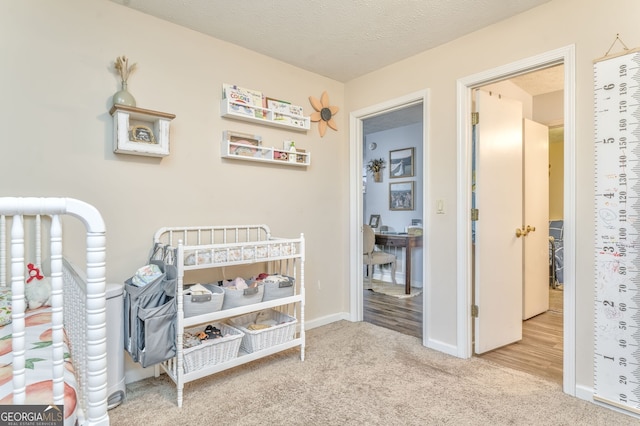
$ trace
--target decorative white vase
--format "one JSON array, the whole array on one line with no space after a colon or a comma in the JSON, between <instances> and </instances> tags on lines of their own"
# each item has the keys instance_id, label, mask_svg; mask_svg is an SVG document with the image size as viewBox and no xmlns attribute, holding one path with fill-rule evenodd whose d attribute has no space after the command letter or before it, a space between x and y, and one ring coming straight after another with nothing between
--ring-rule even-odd
<instances>
[{"instance_id":1,"label":"decorative white vase","mask_svg":"<svg viewBox=\"0 0 640 426\"><path fill-rule=\"evenodd\" d=\"M116 104L125 105L135 107L136 103L135 98L128 92L127 87L127 82L123 80L122 85L122 89L114 94L113 99L113 103Z\"/></svg>"}]
</instances>

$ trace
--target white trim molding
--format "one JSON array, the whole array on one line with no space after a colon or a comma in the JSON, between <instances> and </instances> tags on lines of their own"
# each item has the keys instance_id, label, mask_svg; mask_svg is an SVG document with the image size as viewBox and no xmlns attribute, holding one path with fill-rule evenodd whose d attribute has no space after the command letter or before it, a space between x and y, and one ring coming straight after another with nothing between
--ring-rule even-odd
<instances>
[{"instance_id":1,"label":"white trim molding","mask_svg":"<svg viewBox=\"0 0 640 426\"><path fill-rule=\"evenodd\" d=\"M363 273L361 256L363 216L362 181L363 143L362 120L417 104L422 103L423 107L423 164L429 164L429 140L428 135L430 128L428 119L429 103L429 89L424 89L368 107L354 111L350 113L350 173L350 227L349 231L350 243L350 282L355 284L350 287L350 315L351 321L363 321ZM430 286L426 271L430 271L429 263L429 239L425 239L423 246L423 276L421 280L423 284L423 343L426 347L429 340L428 317L428 297ZM423 223L425 231L429 229L430 194L430 183L425 173L423 189L424 211Z\"/></svg>"},{"instance_id":2,"label":"white trim molding","mask_svg":"<svg viewBox=\"0 0 640 426\"><path fill-rule=\"evenodd\" d=\"M575 45L571 45L460 79L457 83L457 140L458 148L457 171L457 268L458 272L457 293L457 356L468 359L472 354L471 281L472 264L471 251L471 129L470 117L472 110L471 91L475 88L522 74L560 64L564 65L564 218L564 276L565 280L564 293L564 339L563 362L563 389L565 393L575 396L576 388L575 366L576 342L575 278L576 252L576 160L575 115L576 111L575 80Z\"/></svg>"}]
</instances>

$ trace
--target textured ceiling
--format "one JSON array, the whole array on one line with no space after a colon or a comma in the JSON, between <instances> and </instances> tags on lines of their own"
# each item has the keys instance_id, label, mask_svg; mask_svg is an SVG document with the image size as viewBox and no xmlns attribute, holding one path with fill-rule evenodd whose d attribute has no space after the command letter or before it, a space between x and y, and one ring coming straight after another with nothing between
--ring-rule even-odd
<instances>
[{"instance_id":1,"label":"textured ceiling","mask_svg":"<svg viewBox=\"0 0 640 426\"><path fill-rule=\"evenodd\" d=\"M564 89L564 66L560 65L532 72L511 78L510 81L518 86L532 96L536 96Z\"/></svg>"},{"instance_id":2,"label":"textured ceiling","mask_svg":"<svg viewBox=\"0 0 640 426\"><path fill-rule=\"evenodd\" d=\"M313 2L294 0L110 0L122 5L266 55L296 66L341 82L345 82L439 45L542 4L550 0L323 0Z\"/></svg>"}]
</instances>

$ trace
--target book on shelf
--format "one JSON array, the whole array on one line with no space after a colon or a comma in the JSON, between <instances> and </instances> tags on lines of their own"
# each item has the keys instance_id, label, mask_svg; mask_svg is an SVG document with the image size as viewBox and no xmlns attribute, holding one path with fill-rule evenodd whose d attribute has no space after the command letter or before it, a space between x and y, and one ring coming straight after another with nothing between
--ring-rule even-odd
<instances>
[{"instance_id":1,"label":"book on shelf","mask_svg":"<svg viewBox=\"0 0 640 426\"><path fill-rule=\"evenodd\" d=\"M286 101L278 100L269 97L265 97L266 107L270 110L274 112L274 116L277 116L279 120L286 120L280 117L289 116L294 116L303 117L303 109L301 106L293 105Z\"/></svg>"},{"instance_id":2,"label":"book on shelf","mask_svg":"<svg viewBox=\"0 0 640 426\"><path fill-rule=\"evenodd\" d=\"M230 111L244 115L263 119L266 115L264 109L264 98L262 92L253 89L249 89L229 84L223 84L223 97L231 101L229 104Z\"/></svg>"}]
</instances>

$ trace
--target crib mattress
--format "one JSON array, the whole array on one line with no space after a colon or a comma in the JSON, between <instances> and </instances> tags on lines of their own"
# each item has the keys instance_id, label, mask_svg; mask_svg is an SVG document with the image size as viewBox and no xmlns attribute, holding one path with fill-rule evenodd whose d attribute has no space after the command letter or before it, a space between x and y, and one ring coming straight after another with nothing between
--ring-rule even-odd
<instances>
[{"instance_id":1,"label":"crib mattress","mask_svg":"<svg viewBox=\"0 0 640 426\"><path fill-rule=\"evenodd\" d=\"M44 307L34 310L30 310L25 313L25 334L26 404L53 404L52 359L52 348L51 307ZM0 405L11 405L13 400L12 391L12 324L0 328ZM77 396L78 388L70 356L69 343L65 334L64 341L64 376L65 388L64 409L65 425L74 425L76 418Z\"/></svg>"}]
</instances>

